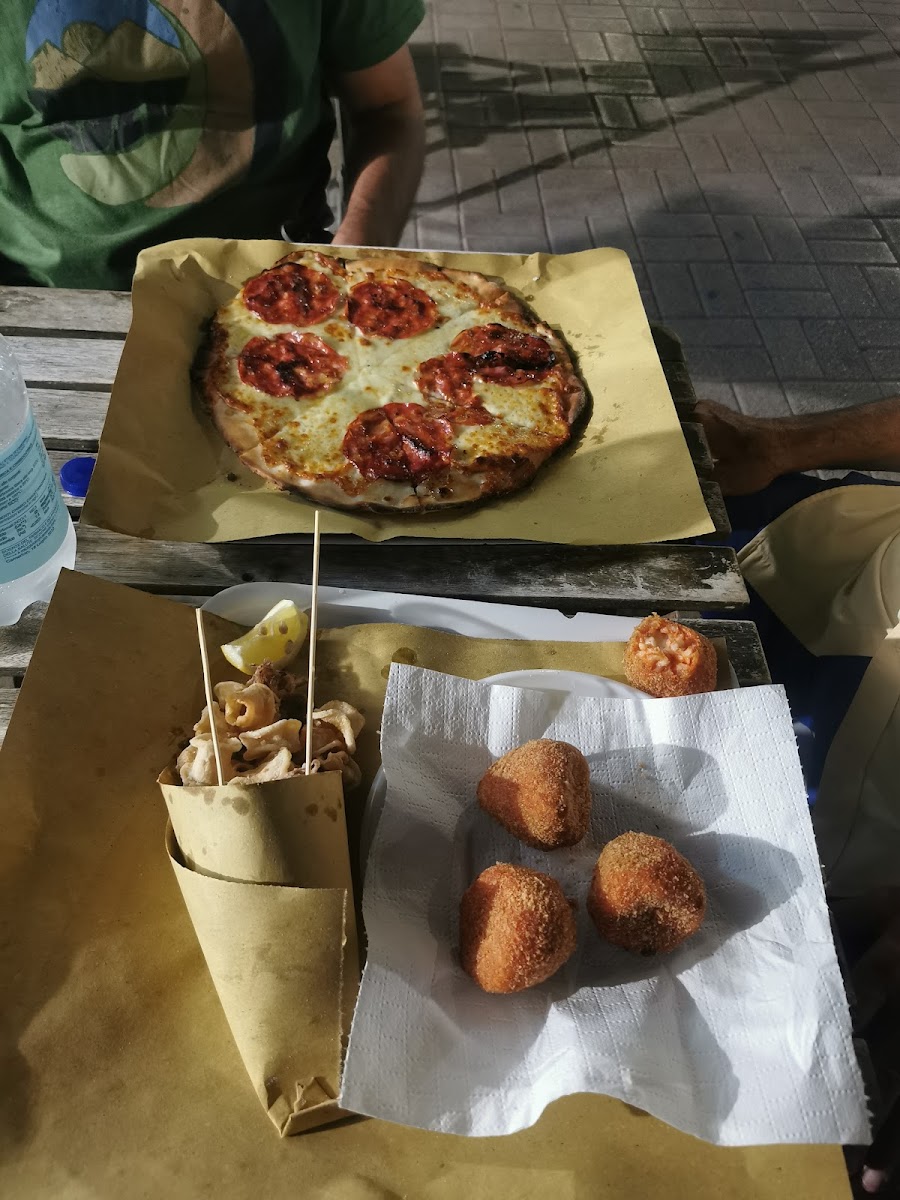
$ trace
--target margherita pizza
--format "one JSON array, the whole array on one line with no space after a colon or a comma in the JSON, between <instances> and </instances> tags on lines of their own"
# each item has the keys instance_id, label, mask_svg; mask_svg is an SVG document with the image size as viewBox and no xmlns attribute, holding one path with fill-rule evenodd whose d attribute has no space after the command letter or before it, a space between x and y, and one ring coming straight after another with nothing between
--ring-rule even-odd
<instances>
[{"instance_id":1,"label":"margherita pizza","mask_svg":"<svg viewBox=\"0 0 900 1200\"><path fill-rule=\"evenodd\" d=\"M517 490L529 482L543 462L570 439L572 427L587 398L561 337L540 322L496 280L399 256L350 260L301 250L247 281L231 302L217 311L197 367L203 396L218 430L247 466L278 486L332 507L413 512L461 504Z\"/></svg>"}]
</instances>

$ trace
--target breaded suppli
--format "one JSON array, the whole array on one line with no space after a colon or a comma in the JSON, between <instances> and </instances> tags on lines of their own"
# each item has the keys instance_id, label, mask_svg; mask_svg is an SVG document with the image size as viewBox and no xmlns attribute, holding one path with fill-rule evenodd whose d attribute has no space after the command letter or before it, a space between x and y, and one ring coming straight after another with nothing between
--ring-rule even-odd
<instances>
[{"instance_id":1,"label":"breaded suppli","mask_svg":"<svg viewBox=\"0 0 900 1200\"><path fill-rule=\"evenodd\" d=\"M714 644L701 634L685 626L653 614L646 618L635 628L625 648L624 663L626 678L632 686L658 698L683 696L716 690L717 658Z\"/></svg>"},{"instance_id":2,"label":"breaded suppli","mask_svg":"<svg viewBox=\"0 0 900 1200\"><path fill-rule=\"evenodd\" d=\"M594 870L587 901L588 911L600 935L613 944L630 951L644 955L669 952L698 931L705 917L706 893L702 879L690 863L663 839L642 833L626 832L607 844L601 852Z\"/></svg>"},{"instance_id":3,"label":"breaded suppli","mask_svg":"<svg viewBox=\"0 0 900 1200\"><path fill-rule=\"evenodd\" d=\"M565 742L541 739L529 742L509 752L492 764L479 783L477 796L480 807L515 836L530 846L546 850L574 845L584 837L589 827L591 803L589 768L583 754L575 747Z\"/></svg>"},{"instance_id":4,"label":"breaded suppli","mask_svg":"<svg viewBox=\"0 0 900 1200\"><path fill-rule=\"evenodd\" d=\"M492 993L515 993L542 983L556 972L572 955L576 947L576 920L572 909L556 880L539 872L520 866L498 863L481 873L463 895L460 906L460 959L464 970L484 991Z\"/></svg>"}]
</instances>

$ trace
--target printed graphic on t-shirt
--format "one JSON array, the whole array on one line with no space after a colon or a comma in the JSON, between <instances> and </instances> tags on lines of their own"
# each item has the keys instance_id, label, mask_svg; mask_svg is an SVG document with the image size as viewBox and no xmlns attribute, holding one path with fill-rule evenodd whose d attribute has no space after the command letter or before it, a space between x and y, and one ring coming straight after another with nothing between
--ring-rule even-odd
<instances>
[{"instance_id":1,"label":"printed graphic on t-shirt","mask_svg":"<svg viewBox=\"0 0 900 1200\"><path fill-rule=\"evenodd\" d=\"M261 98L271 114L272 96L259 96L247 47L265 32L274 37L269 46L279 46L267 5L260 0L37 0L26 35L26 57L34 75L29 97L49 134L66 144L59 163L67 178L87 195L108 206L142 201L157 209L197 203L245 172L261 146L257 118Z\"/></svg>"}]
</instances>

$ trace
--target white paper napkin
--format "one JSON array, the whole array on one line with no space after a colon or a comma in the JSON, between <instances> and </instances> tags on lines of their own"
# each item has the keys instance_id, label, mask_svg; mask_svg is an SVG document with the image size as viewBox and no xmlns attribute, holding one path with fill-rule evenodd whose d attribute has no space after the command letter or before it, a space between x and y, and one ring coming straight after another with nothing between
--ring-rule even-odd
<instances>
[{"instance_id":1,"label":"white paper napkin","mask_svg":"<svg viewBox=\"0 0 900 1200\"><path fill-rule=\"evenodd\" d=\"M832 940L789 711L781 687L759 687L674 700L597 700L480 684L395 663L391 672L381 732L388 793L369 858L362 905L370 945L344 1072L341 1105L352 1111L427 1129L479 1136L510 1133L533 1124L548 1103L565 1094L594 1091L623 1099L694 1135L723 1145L866 1142L869 1126L862 1082L852 1047L849 1014ZM514 996L486 995L460 969L456 948L459 898L472 879L497 860L523 864L552 874L578 903L579 950L551 981ZM632 829L666 837L695 865L708 885L706 924L694 938L666 957L642 959L600 941L583 904L596 858L606 840ZM547 853L526 848L477 808L476 783L493 760L526 740L544 736L569 741L583 750L590 762L593 798L591 832L579 847Z\"/></svg>"}]
</instances>

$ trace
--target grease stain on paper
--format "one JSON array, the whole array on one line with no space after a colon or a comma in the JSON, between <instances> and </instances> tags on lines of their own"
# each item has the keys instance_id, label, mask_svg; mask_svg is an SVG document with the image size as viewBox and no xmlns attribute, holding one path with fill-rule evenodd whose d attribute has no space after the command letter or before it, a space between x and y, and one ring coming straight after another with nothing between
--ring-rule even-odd
<instances>
[{"instance_id":1,"label":"grease stain on paper","mask_svg":"<svg viewBox=\"0 0 900 1200\"><path fill-rule=\"evenodd\" d=\"M230 805L238 815L245 815L249 813L250 809L250 803L247 799L237 796L230 797L226 794L223 798L223 805L226 806Z\"/></svg>"},{"instance_id":2,"label":"grease stain on paper","mask_svg":"<svg viewBox=\"0 0 900 1200\"><path fill-rule=\"evenodd\" d=\"M381 673L382 677L386 679L389 677L391 664L395 662L406 665L415 665L418 661L418 656L415 650L409 647L405 647L401 646L392 654L391 661L383 668Z\"/></svg>"}]
</instances>

